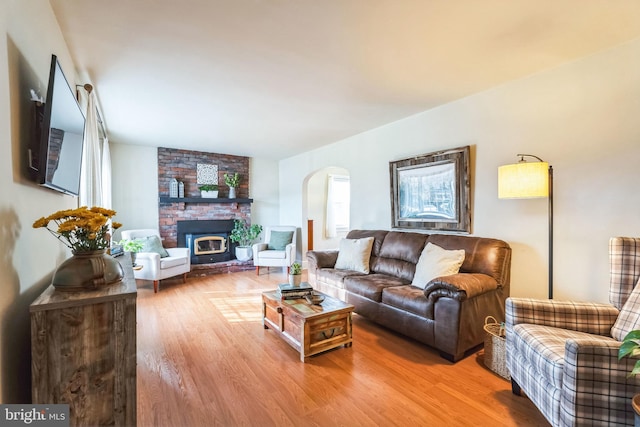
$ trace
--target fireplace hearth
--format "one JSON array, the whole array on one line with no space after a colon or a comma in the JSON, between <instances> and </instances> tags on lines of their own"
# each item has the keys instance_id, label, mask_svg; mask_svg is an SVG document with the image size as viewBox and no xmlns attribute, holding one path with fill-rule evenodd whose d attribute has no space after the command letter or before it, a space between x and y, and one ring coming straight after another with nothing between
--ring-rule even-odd
<instances>
[{"instance_id":1,"label":"fireplace hearth","mask_svg":"<svg viewBox=\"0 0 640 427\"><path fill-rule=\"evenodd\" d=\"M230 234L234 227L234 219L229 220L195 220L177 221L177 242L179 247L188 247L190 250L192 264L205 264L223 262L237 259L235 258L235 247L238 245L229 239Z\"/></svg>"}]
</instances>

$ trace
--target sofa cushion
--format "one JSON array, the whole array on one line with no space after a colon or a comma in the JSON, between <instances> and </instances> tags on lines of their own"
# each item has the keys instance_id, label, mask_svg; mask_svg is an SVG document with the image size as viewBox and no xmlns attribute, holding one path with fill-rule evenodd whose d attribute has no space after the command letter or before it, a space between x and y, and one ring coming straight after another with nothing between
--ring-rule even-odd
<instances>
[{"instance_id":1,"label":"sofa cushion","mask_svg":"<svg viewBox=\"0 0 640 427\"><path fill-rule=\"evenodd\" d=\"M384 274L410 281L412 280L415 272L415 267L429 235L410 232L389 232L385 238L381 248L380 255L375 263L371 266L371 270L376 273Z\"/></svg>"},{"instance_id":2,"label":"sofa cushion","mask_svg":"<svg viewBox=\"0 0 640 427\"><path fill-rule=\"evenodd\" d=\"M409 285L405 286L396 286L383 289L382 294L382 303L414 314L426 318L431 318L428 314L432 312L426 296L424 294L423 290L414 286Z\"/></svg>"},{"instance_id":3,"label":"sofa cushion","mask_svg":"<svg viewBox=\"0 0 640 427\"><path fill-rule=\"evenodd\" d=\"M177 257L167 256L169 257L161 258L160 263L160 267L161 269L165 269L177 266L186 264L188 260L188 258L184 257Z\"/></svg>"},{"instance_id":4,"label":"sofa cushion","mask_svg":"<svg viewBox=\"0 0 640 427\"><path fill-rule=\"evenodd\" d=\"M611 336L621 342L629 332L633 330L640 329L640 280L639 280L621 310L611 330Z\"/></svg>"},{"instance_id":5,"label":"sofa cushion","mask_svg":"<svg viewBox=\"0 0 640 427\"><path fill-rule=\"evenodd\" d=\"M524 355L524 358L532 364L535 371L556 388L561 390L564 369L566 340L593 340L593 335L587 333L541 325L523 323L514 325L512 337L508 342L514 346L510 351ZM615 340L605 337L597 337L604 339Z\"/></svg>"},{"instance_id":6,"label":"sofa cushion","mask_svg":"<svg viewBox=\"0 0 640 427\"><path fill-rule=\"evenodd\" d=\"M324 268L316 270L316 276L317 280L335 287L339 289L345 289L344 280L346 277L357 276L362 276L365 274L351 270L341 270L330 268Z\"/></svg>"},{"instance_id":7,"label":"sofa cushion","mask_svg":"<svg viewBox=\"0 0 640 427\"><path fill-rule=\"evenodd\" d=\"M465 250L446 250L434 244L429 242L425 247L421 254L415 269L415 273L411 284L423 290L432 279L442 276L447 276L457 274L465 258Z\"/></svg>"},{"instance_id":8,"label":"sofa cushion","mask_svg":"<svg viewBox=\"0 0 640 427\"><path fill-rule=\"evenodd\" d=\"M374 238L369 236L368 238L356 239L342 239L340 242L339 250L335 268L343 270L351 270L366 274L369 274L369 264Z\"/></svg>"},{"instance_id":9,"label":"sofa cushion","mask_svg":"<svg viewBox=\"0 0 640 427\"><path fill-rule=\"evenodd\" d=\"M460 273L482 273L494 277L498 283L507 288L507 293L510 280L511 250L508 244L501 240L487 238L468 236L440 234L434 234L429 236L429 242L446 249L464 249L466 254L464 261L460 269Z\"/></svg>"},{"instance_id":10,"label":"sofa cushion","mask_svg":"<svg viewBox=\"0 0 640 427\"><path fill-rule=\"evenodd\" d=\"M286 252L283 250L264 250L266 251L261 251L259 252L259 256L260 258L269 259L285 259L286 257Z\"/></svg>"},{"instance_id":11,"label":"sofa cushion","mask_svg":"<svg viewBox=\"0 0 640 427\"><path fill-rule=\"evenodd\" d=\"M414 264L418 262L421 253L428 239L429 235L411 232L405 232L391 231L386 236L380 251L380 257L397 259L410 262Z\"/></svg>"},{"instance_id":12,"label":"sofa cushion","mask_svg":"<svg viewBox=\"0 0 640 427\"><path fill-rule=\"evenodd\" d=\"M293 236L294 232L292 231L277 231L273 230L275 231L271 231L267 249L274 250L283 251L288 244L292 243Z\"/></svg>"},{"instance_id":13,"label":"sofa cushion","mask_svg":"<svg viewBox=\"0 0 640 427\"><path fill-rule=\"evenodd\" d=\"M369 299L376 302L381 302L383 289L393 286L400 286L407 285L409 281L391 276L380 274L369 274L367 275L357 275L345 277L344 282L345 289L350 292Z\"/></svg>"}]
</instances>

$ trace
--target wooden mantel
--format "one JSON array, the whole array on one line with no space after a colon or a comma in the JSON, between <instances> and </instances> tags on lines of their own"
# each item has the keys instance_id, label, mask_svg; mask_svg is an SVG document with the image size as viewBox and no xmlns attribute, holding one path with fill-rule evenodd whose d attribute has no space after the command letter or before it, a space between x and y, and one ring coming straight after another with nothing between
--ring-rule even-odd
<instances>
[{"instance_id":1,"label":"wooden mantel","mask_svg":"<svg viewBox=\"0 0 640 427\"><path fill-rule=\"evenodd\" d=\"M160 196L158 201L161 203L249 203L249 204L253 202L253 199L247 198L211 198L193 197L175 198Z\"/></svg>"}]
</instances>

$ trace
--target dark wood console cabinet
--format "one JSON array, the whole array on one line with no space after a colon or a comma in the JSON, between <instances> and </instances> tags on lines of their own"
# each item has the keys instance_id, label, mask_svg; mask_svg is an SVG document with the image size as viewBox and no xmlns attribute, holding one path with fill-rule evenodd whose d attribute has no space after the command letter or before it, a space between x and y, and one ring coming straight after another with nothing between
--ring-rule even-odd
<instances>
[{"instance_id":1,"label":"dark wood console cabinet","mask_svg":"<svg viewBox=\"0 0 640 427\"><path fill-rule=\"evenodd\" d=\"M32 356L32 401L37 404L50 404L65 403L70 405L70 426L96 426L101 425L136 426L136 302L137 292L130 257L126 254L118 258L125 270L125 277L120 284L112 285L96 291L76 292L59 292L51 285L30 305Z\"/></svg>"}]
</instances>

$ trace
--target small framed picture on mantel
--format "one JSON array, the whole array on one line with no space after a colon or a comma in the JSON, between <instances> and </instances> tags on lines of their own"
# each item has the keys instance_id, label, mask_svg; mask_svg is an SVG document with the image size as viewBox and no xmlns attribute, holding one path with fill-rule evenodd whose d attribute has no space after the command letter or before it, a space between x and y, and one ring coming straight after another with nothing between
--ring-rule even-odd
<instances>
[{"instance_id":1,"label":"small framed picture on mantel","mask_svg":"<svg viewBox=\"0 0 640 427\"><path fill-rule=\"evenodd\" d=\"M470 145L458 148L430 153L390 162L390 168L392 228L415 229L463 233L467 234L471 232L470 187Z\"/></svg>"}]
</instances>

